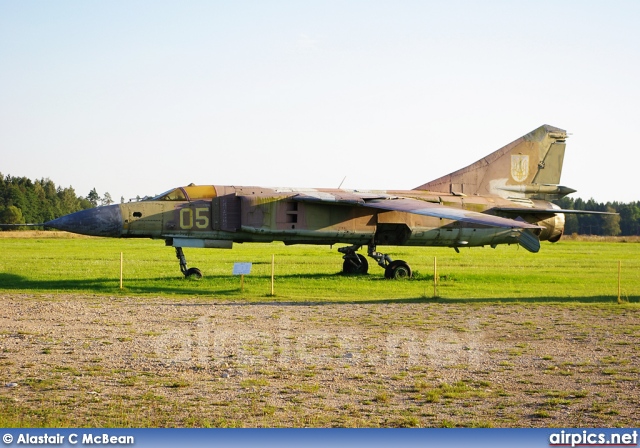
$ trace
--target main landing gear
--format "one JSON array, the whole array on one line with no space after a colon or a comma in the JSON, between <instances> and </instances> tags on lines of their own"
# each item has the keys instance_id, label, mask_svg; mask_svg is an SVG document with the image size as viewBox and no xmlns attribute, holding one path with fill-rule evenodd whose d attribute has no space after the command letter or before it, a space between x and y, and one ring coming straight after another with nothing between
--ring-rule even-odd
<instances>
[{"instance_id":1,"label":"main landing gear","mask_svg":"<svg viewBox=\"0 0 640 448\"><path fill-rule=\"evenodd\" d=\"M377 252L375 244L368 244L368 256L376 260L377 264L385 269L385 278L390 279L399 279L410 278L412 275L412 271L409 265L404 260L392 260L389 255ZM367 259L362 255L355 252L361 248L361 245L355 245L339 248L338 251L343 254L343 273L348 274L366 274L368 271L368 264Z\"/></svg>"},{"instance_id":2,"label":"main landing gear","mask_svg":"<svg viewBox=\"0 0 640 448\"><path fill-rule=\"evenodd\" d=\"M185 257L183 251L182 247L175 247L176 256L179 260L180 264L180 269L186 279L191 277L196 279L200 279L203 275L201 271L197 268L187 268L187 262Z\"/></svg>"}]
</instances>

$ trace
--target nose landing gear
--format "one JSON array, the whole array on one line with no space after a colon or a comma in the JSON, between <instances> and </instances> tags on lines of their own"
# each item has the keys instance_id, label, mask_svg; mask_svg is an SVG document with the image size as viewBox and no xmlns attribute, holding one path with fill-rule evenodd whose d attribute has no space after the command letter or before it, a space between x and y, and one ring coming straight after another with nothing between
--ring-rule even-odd
<instances>
[{"instance_id":1,"label":"nose landing gear","mask_svg":"<svg viewBox=\"0 0 640 448\"><path fill-rule=\"evenodd\" d=\"M187 268L187 263L182 247L175 247L176 255L180 263L180 269L183 274L186 278L191 278L199 279L203 277L202 272L197 268L191 267L193 268Z\"/></svg>"}]
</instances>

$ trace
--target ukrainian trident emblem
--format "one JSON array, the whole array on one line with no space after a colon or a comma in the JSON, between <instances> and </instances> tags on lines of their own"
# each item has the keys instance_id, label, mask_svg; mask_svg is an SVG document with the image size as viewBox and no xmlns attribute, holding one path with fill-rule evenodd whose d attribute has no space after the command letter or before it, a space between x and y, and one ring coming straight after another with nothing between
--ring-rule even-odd
<instances>
[{"instance_id":1,"label":"ukrainian trident emblem","mask_svg":"<svg viewBox=\"0 0 640 448\"><path fill-rule=\"evenodd\" d=\"M511 175L513 179L517 182L521 182L525 181L529 174L529 155L516 154L518 155L511 155Z\"/></svg>"}]
</instances>

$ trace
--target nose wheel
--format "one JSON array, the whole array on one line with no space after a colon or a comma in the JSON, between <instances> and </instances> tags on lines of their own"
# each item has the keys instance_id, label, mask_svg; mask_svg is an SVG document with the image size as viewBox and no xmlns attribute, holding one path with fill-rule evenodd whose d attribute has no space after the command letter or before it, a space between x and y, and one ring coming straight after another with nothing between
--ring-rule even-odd
<instances>
[{"instance_id":1,"label":"nose wheel","mask_svg":"<svg viewBox=\"0 0 640 448\"><path fill-rule=\"evenodd\" d=\"M194 267L190 268L187 268L187 263L182 247L175 247L176 254L176 258L177 257L180 263L180 269L183 274L186 278L192 278L199 279L203 277L202 273L199 269Z\"/></svg>"}]
</instances>

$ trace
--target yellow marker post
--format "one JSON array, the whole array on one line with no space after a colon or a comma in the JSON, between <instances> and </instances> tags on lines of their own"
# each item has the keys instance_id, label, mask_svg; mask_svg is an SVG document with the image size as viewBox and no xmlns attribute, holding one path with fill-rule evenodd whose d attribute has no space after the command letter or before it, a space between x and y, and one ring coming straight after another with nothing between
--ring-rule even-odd
<instances>
[{"instance_id":1,"label":"yellow marker post","mask_svg":"<svg viewBox=\"0 0 640 448\"><path fill-rule=\"evenodd\" d=\"M120 289L123 289L123 252L121 252L120 257Z\"/></svg>"},{"instance_id":2,"label":"yellow marker post","mask_svg":"<svg viewBox=\"0 0 640 448\"><path fill-rule=\"evenodd\" d=\"M437 283L438 279L437 274L437 258L438 257L434 256L434 289L433 296L434 298L437 297Z\"/></svg>"},{"instance_id":3,"label":"yellow marker post","mask_svg":"<svg viewBox=\"0 0 640 448\"><path fill-rule=\"evenodd\" d=\"M272 254L271 273L271 296L274 296L274 281L275 263L275 256L276 255Z\"/></svg>"},{"instance_id":4,"label":"yellow marker post","mask_svg":"<svg viewBox=\"0 0 640 448\"><path fill-rule=\"evenodd\" d=\"M621 303L621 262L619 259L618 264L618 303Z\"/></svg>"}]
</instances>

